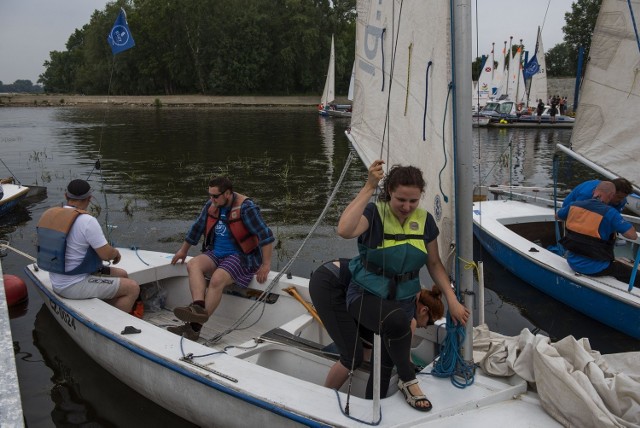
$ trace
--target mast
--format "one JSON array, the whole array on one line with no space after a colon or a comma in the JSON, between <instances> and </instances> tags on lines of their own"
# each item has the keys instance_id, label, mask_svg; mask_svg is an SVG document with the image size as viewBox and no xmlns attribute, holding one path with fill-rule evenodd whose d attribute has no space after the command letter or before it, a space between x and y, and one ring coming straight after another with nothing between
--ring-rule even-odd
<instances>
[{"instance_id":1,"label":"mast","mask_svg":"<svg viewBox=\"0 0 640 428\"><path fill-rule=\"evenodd\" d=\"M473 249L472 186L473 162L472 155L472 118L470 109L468 108L471 91L471 69L468 65L468 60L471 56L471 0L457 0L454 5L452 0L452 18L454 30L453 46L454 88L454 139L455 149L454 153L455 186L456 243L458 256L456 260L456 276L461 295L465 296L464 301L465 306L473 313L473 300L472 296L473 288L473 270L462 268L460 260L473 260ZM473 357L472 351L473 323L472 319L467 322L465 340L462 346L462 356L465 361L472 361Z\"/></svg>"},{"instance_id":2,"label":"mast","mask_svg":"<svg viewBox=\"0 0 640 428\"><path fill-rule=\"evenodd\" d=\"M509 47L509 49L507 53L508 55L509 60L509 64L507 70L508 70L507 75L508 77L506 83L506 91L505 91L508 97L509 91L509 82L511 75L511 69L513 60L512 55L512 42L513 36L510 36Z\"/></svg>"}]
</instances>

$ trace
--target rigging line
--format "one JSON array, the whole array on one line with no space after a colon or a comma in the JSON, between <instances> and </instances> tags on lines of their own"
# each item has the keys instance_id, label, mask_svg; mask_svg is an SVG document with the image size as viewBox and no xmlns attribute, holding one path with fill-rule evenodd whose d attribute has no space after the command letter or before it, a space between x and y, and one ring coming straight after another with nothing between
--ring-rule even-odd
<instances>
[{"instance_id":1,"label":"rigging line","mask_svg":"<svg viewBox=\"0 0 640 428\"><path fill-rule=\"evenodd\" d=\"M116 59L114 55L111 65L111 68L107 94L107 106L105 110L100 128L100 133L98 143L99 143L98 150L98 157L87 177L86 181L90 181L89 180L95 170L99 171L100 179L100 190L103 196L105 204L105 224L106 238L109 243L113 245L113 241L111 237L111 233L114 227L109 222L109 208L107 196L105 190L105 181L101 164L101 148L103 139L104 131L106 127L106 117L110 110L110 93L112 85Z\"/></svg>"},{"instance_id":2,"label":"rigging line","mask_svg":"<svg viewBox=\"0 0 640 428\"><path fill-rule=\"evenodd\" d=\"M631 3L631 0L627 0L628 5L633 25L634 32L636 37L636 42L639 50L640 52L640 38L639 36L637 27L635 17Z\"/></svg>"},{"instance_id":3,"label":"rigging line","mask_svg":"<svg viewBox=\"0 0 640 428\"><path fill-rule=\"evenodd\" d=\"M19 185L21 185L20 181L17 178L13 173L10 168L6 165L4 161L0 158L0 161L6 168L10 173L13 178L18 184Z\"/></svg>"},{"instance_id":4,"label":"rigging line","mask_svg":"<svg viewBox=\"0 0 640 428\"><path fill-rule=\"evenodd\" d=\"M390 119L390 107L391 91L393 84L395 62L397 51L400 27L402 16L403 1L401 0L397 23L398 21L397 29L392 32L395 39L395 43L392 51L389 78L389 90L388 92L386 109L385 120L381 142L380 160L382 158L382 154L383 152L385 139L389 139L390 137L387 131ZM384 65L384 35L386 32L386 28L382 30L381 39L381 51L383 59L383 70L382 68L383 86L382 91L384 91L384 78L385 74ZM392 7L393 8L392 17L392 25L395 25L395 2ZM387 156L386 161L389 161L390 152L389 148L390 144L387 140Z\"/></svg>"},{"instance_id":5,"label":"rigging line","mask_svg":"<svg viewBox=\"0 0 640 428\"><path fill-rule=\"evenodd\" d=\"M267 296L275 286L279 280L288 270L296 260L304 247L324 218L337 194L338 189L339 189L354 158L354 151L350 151L340 176L337 181L332 192L327 201L326 205L318 218L296 252L289 261L273 279L253 304L241 315L237 321L224 331L216 335L211 339L206 342L206 344L215 343L234 330L241 330L239 327L257 308L260 304L262 307L262 312L258 318L251 325L241 328L246 329L256 324L261 318L264 312Z\"/></svg>"},{"instance_id":6,"label":"rigging line","mask_svg":"<svg viewBox=\"0 0 640 428\"><path fill-rule=\"evenodd\" d=\"M382 410L380 407L380 411L379 416L377 421L371 422L365 421L349 415L349 414L342 410L342 406L339 392L336 388L334 391L335 391L339 406L344 416L350 419L369 426L377 426L380 424L382 417Z\"/></svg>"},{"instance_id":7,"label":"rigging line","mask_svg":"<svg viewBox=\"0 0 640 428\"><path fill-rule=\"evenodd\" d=\"M445 107L443 120L442 147L443 149L444 163L439 173L439 188L442 195L445 203L448 203L449 198L444 192L442 185L442 174L446 167L448 163L446 149L446 143L445 138L446 132L446 119L448 107L449 100L453 87L453 83L449 83L448 88L447 97L445 103Z\"/></svg>"},{"instance_id":8,"label":"rigging line","mask_svg":"<svg viewBox=\"0 0 640 428\"><path fill-rule=\"evenodd\" d=\"M547 14L550 6L551 0L549 0L548 3L544 16L540 31L542 31L544 29L544 25L546 21ZM537 53L537 48L536 51Z\"/></svg>"}]
</instances>

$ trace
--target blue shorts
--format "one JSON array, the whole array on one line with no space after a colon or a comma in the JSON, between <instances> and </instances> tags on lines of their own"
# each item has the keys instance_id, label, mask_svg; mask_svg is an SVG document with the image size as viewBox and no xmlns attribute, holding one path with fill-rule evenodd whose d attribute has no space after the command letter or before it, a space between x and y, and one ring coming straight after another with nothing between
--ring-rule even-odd
<instances>
[{"instance_id":1,"label":"blue shorts","mask_svg":"<svg viewBox=\"0 0 640 428\"><path fill-rule=\"evenodd\" d=\"M234 254L220 258L214 255L213 251L208 251L204 253L213 261L217 268L224 270L230 275L236 284L242 287L247 287L251 281L257 269L252 271L246 267L242 261L240 254Z\"/></svg>"}]
</instances>

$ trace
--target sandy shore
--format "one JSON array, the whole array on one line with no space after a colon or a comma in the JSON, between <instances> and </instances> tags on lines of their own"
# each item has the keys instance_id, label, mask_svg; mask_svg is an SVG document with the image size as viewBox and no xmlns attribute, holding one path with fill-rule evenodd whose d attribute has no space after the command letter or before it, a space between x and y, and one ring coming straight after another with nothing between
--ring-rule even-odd
<instances>
[{"instance_id":1,"label":"sandy shore","mask_svg":"<svg viewBox=\"0 0 640 428\"><path fill-rule=\"evenodd\" d=\"M200 106L229 106L260 107L271 106L316 108L319 101L319 96L209 96L198 95L154 96L93 96L58 94L5 94L0 94L0 106L66 106L99 105L109 104L123 106L183 106L187 107ZM338 99L337 102L341 103L347 100Z\"/></svg>"}]
</instances>

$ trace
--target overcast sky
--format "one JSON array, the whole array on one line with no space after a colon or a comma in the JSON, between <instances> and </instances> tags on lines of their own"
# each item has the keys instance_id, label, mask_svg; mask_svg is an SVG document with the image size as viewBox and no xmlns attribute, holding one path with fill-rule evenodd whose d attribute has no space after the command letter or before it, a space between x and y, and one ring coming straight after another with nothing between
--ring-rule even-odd
<instances>
[{"instance_id":1,"label":"overcast sky","mask_svg":"<svg viewBox=\"0 0 640 428\"><path fill-rule=\"evenodd\" d=\"M88 23L94 10L104 10L107 0L0 0L0 80L7 85L19 79L31 80L35 84L44 71L43 62L49 59L49 51L65 51L65 44L73 31ZM537 27L544 24L543 43L546 51L563 41L564 14L571 10L572 0L477 0L479 4L478 25L478 49L476 49L475 9L476 1L472 0L473 12L473 58L490 52L492 41L501 49L504 41L513 35L515 44L522 38L526 49L534 50ZM545 14L548 4L550 4L547 14L545 22ZM135 39L135 28L130 28Z\"/></svg>"}]
</instances>

